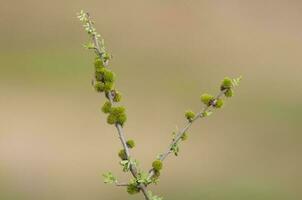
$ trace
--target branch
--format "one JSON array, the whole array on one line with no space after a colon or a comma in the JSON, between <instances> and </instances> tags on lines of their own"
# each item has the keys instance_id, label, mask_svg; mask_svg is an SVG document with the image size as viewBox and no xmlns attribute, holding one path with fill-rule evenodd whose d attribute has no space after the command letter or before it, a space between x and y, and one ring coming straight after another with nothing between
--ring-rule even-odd
<instances>
[{"instance_id":1,"label":"branch","mask_svg":"<svg viewBox=\"0 0 302 200\"><path fill-rule=\"evenodd\" d=\"M86 13L88 25L88 31L90 31L90 35L91 35L94 46L95 53L98 55L101 60L103 60L103 56L106 52L105 45L104 47L104 42L99 43L98 35L93 26L93 22L90 17L89 13ZM126 143L126 139L123 130L122 126L118 123L114 123L117 130L119 138L121 142L126 154L127 160L130 160L130 152L128 147ZM146 200L150 200L146 187L144 184L140 183L139 186ZM132 176L136 179L138 178L138 174L136 166L130 164L130 169ZM112 90L108 94L108 98L111 104L114 105ZM108 59L106 63L105 61L104 64L107 68L108 64ZM128 185L129 184L125 185L128 186Z\"/></svg>"},{"instance_id":2,"label":"branch","mask_svg":"<svg viewBox=\"0 0 302 200\"><path fill-rule=\"evenodd\" d=\"M205 113L206 113L211 110L216 103L216 101L222 97L225 94L226 90L225 88L224 90L220 91L220 92L211 103L211 104L205 107L191 120L178 132L176 136L172 141L165 152L161 154L160 155L159 160L162 161L163 161L173 152L172 149L181 139L186 132L197 119L206 117ZM149 170L149 174L148 178L150 178L155 174L155 170L153 168Z\"/></svg>"}]
</instances>

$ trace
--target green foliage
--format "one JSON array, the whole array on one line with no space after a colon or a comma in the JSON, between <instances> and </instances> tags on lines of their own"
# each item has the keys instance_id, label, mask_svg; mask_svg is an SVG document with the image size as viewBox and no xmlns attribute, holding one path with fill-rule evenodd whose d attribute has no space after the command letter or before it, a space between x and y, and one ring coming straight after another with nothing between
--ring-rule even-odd
<instances>
[{"instance_id":1,"label":"green foliage","mask_svg":"<svg viewBox=\"0 0 302 200\"><path fill-rule=\"evenodd\" d=\"M148 184L152 183L152 180L149 178L149 174L144 172L139 172L137 178L136 182L137 181L139 183L141 183L145 185L150 185Z\"/></svg>"},{"instance_id":2,"label":"green foliage","mask_svg":"<svg viewBox=\"0 0 302 200\"><path fill-rule=\"evenodd\" d=\"M120 163L123 167L123 171L126 172L128 172L130 170L131 166L134 167L136 167L138 164L136 160L129 158L131 159L125 160L120 161Z\"/></svg>"},{"instance_id":3,"label":"green foliage","mask_svg":"<svg viewBox=\"0 0 302 200\"><path fill-rule=\"evenodd\" d=\"M217 108L221 108L222 107L224 103L223 99L217 99L215 104L214 107Z\"/></svg>"},{"instance_id":4,"label":"green foliage","mask_svg":"<svg viewBox=\"0 0 302 200\"><path fill-rule=\"evenodd\" d=\"M118 154L119 157L123 160L127 160L128 159L127 156L126 151L123 149L121 149Z\"/></svg>"},{"instance_id":5,"label":"green foliage","mask_svg":"<svg viewBox=\"0 0 302 200\"><path fill-rule=\"evenodd\" d=\"M232 86L235 87L239 86L240 81L241 83L242 77L241 75L240 77L232 79Z\"/></svg>"},{"instance_id":6,"label":"green foliage","mask_svg":"<svg viewBox=\"0 0 302 200\"><path fill-rule=\"evenodd\" d=\"M115 176L110 172L109 172L105 174L103 174L104 179L104 183L108 184L117 183L117 180Z\"/></svg>"},{"instance_id":7,"label":"green foliage","mask_svg":"<svg viewBox=\"0 0 302 200\"><path fill-rule=\"evenodd\" d=\"M128 140L126 143L129 149L130 148L134 148L135 147L135 143L134 140Z\"/></svg>"},{"instance_id":8,"label":"green foliage","mask_svg":"<svg viewBox=\"0 0 302 200\"><path fill-rule=\"evenodd\" d=\"M107 114L108 113L112 112L111 111L112 104L108 101L106 101L102 107L102 111Z\"/></svg>"},{"instance_id":9,"label":"green foliage","mask_svg":"<svg viewBox=\"0 0 302 200\"><path fill-rule=\"evenodd\" d=\"M156 171L155 169L153 176L151 178L152 183L157 184L159 180L160 175L160 171Z\"/></svg>"},{"instance_id":10,"label":"green foliage","mask_svg":"<svg viewBox=\"0 0 302 200\"><path fill-rule=\"evenodd\" d=\"M186 111L185 114L186 119L190 122L192 122L192 121L195 117L195 113L192 111Z\"/></svg>"},{"instance_id":11,"label":"green foliage","mask_svg":"<svg viewBox=\"0 0 302 200\"><path fill-rule=\"evenodd\" d=\"M127 192L132 195L135 194L139 193L140 191L138 183L136 181L132 181L127 187Z\"/></svg>"},{"instance_id":12,"label":"green foliage","mask_svg":"<svg viewBox=\"0 0 302 200\"><path fill-rule=\"evenodd\" d=\"M210 106L213 100L214 100L214 96L206 93L201 95L201 100L205 105Z\"/></svg>"},{"instance_id":13,"label":"green foliage","mask_svg":"<svg viewBox=\"0 0 302 200\"><path fill-rule=\"evenodd\" d=\"M163 200L163 198L161 197L159 197L155 195L153 195L151 191L148 191L148 195L150 199L151 200Z\"/></svg>"},{"instance_id":14,"label":"green foliage","mask_svg":"<svg viewBox=\"0 0 302 200\"><path fill-rule=\"evenodd\" d=\"M152 166L155 171L159 171L163 168L163 164L161 160L155 160L154 162L153 160Z\"/></svg>"}]
</instances>

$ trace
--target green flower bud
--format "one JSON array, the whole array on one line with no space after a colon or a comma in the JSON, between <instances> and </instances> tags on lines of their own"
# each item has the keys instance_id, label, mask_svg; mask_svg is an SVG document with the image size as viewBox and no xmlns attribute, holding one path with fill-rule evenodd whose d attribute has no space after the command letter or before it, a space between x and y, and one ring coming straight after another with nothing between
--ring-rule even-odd
<instances>
[{"instance_id":1,"label":"green flower bud","mask_svg":"<svg viewBox=\"0 0 302 200\"><path fill-rule=\"evenodd\" d=\"M113 82L105 82L104 87L104 91L110 91L113 87L114 83L113 85Z\"/></svg>"},{"instance_id":2,"label":"green flower bud","mask_svg":"<svg viewBox=\"0 0 302 200\"><path fill-rule=\"evenodd\" d=\"M194 119L195 115L196 114L192 111L186 111L185 116L188 120L190 122Z\"/></svg>"},{"instance_id":3,"label":"green flower bud","mask_svg":"<svg viewBox=\"0 0 302 200\"><path fill-rule=\"evenodd\" d=\"M188 136L189 135L185 132L181 137L182 142L183 141L187 140Z\"/></svg>"},{"instance_id":4,"label":"green flower bud","mask_svg":"<svg viewBox=\"0 0 302 200\"><path fill-rule=\"evenodd\" d=\"M127 120L127 117L125 113L123 113L117 116L117 123L121 125L122 127Z\"/></svg>"},{"instance_id":5,"label":"green flower bud","mask_svg":"<svg viewBox=\"0 0 302 200\"><path fill-rule=\"evenodd\" d=\"M123 126L127 119L127 117L125 113L125 108L120 106L121 107L112 107L111 111L111 115L114 115L116 120L116 124L117 123Z\"/></svg>"},{"instance_id":6,"label":"green flower bud","mask_svg":"<svg viewBox=\"0 0 302 200\"><path fill-rule=\"evenodd\" d=\"M117 116L125 112L125 108L123 106L120 106L116 107L112 107L111 113L116 116Z\"/></svg>"},{"instance_id":7,"label":"green flower bud","mask_svg":"<svg viewBox=\"0 0 302 200\"><path fill-rule=\"evenodd\" d=\"M221 108L222 107L224 103L223 99L217 99L217 100L214 106L216 108Z\"/></svg>"},{"instance_id":8,"label":"green flower bud","mask_svg":"<svg viewBox=\"0 0 302 200\"><path fill-rule=\"evenodd\" d=\"M160 171L162 169L163 165L161 160L155 160L152 164L153 169L156 171Z\"/></svg>"},{"instance_id":9,"label":"green flower bud","mask_svg":"<svg viewBox=\"0 0 302 200\"><path fill-rule=\"evenodd\" d=\"M205 105L210 106L211 105L213 100L214 100L214 96L213 96L209 94L206 93L201 96L201 100Z\"/></svg>"},{"instance_id":10,"label":"green flower bud","mask_svg":"<svg viewBox=\"0 0 302 200\"><path fill-rule=\"evenodd\" d=\"M94 83L94 87L97 92L103 92L105 90L105 86L104 83L98 81Z\"/></svg>"},{"instance_id":11,"label":"green flower bud","mask_svg":"<svg viewBox=\"0 0 302 200\"><path fill-rule=\"evenodd\" d=\"M225 77L223 81L222 82L221 86L221 90L228 89L232 87L232 79L228 78L230 77Z\"/></svg>"},{"instance_id":12,"label":"green flower bud","mask_svg":"<svg viewBox=\"0 0 302 200\"><path fill-rule=\"evenodd\" d=\"M107 103L106 101L102 107L102 111L105 113L110 113L112 105L108 100Z\"/></svg>"},{"instance_id":13,"label":"green flower bud","mask_svg":"<svg viewBox=\"0 0 302 200\"><path fill-rule=\"evenodd\" d=\"M99 69L104 67L102 60L98 57L96 57L94 63L95 69Z\"/></svg>"},{"instance_id":14,"label":"green flower bud","mask_svg":"<svg viewBox=\"0 0 302 200\"><path fill-rule=\"evenodd\" d=\"M107 117L107 123L111 125L116 123L117 121L117 117L115 115L111 114L110 113Z\"/></svg>"},{"instance_id":15,"label":"green flower bud","mask_svg":"<svg viewBox=\"0 0 302 200\"><path fill-rule=\"evenodd\" d=\"M228 89L227 91L226 89L225 96L228 97L232 97L234 93L232 89Z\"/></svg>"},{"instance_id":16,"label":"green flower bud","mask_svg":"<svg viewBox=\"0 0 302 200\"><path fill-rule=\"evenodd\" d=\"M105 68L104 69L103 76L104 82L110 82L110 83L114 82L115 78L115 74L109 70Z\"/></svg>"},{"instance_id":17,"label":"green flower bud","mask_svg":"<svg viewBox=\"0 0 302 200\"><path fill-rule=\"evenodd\" d=\"M130 148L134 148L135 147L135 143L134 140L128 140L126 143L129 149Z\"/></svg>"},{"instance_id":18,"label":"green flower bud","mask_svg":"<svg viewBox=\"0 0 302 200\"><path fill-rule=\"evenodd\" d=\"M114 94L113 101L116 102L120 102L122 97L120 93L121 92L119 92L115 90L114 89Z\"/></svg>"},{"instance_id":19,"label":"green flower bud","mask_svg":"<svg viewBox=\"0 0 302 200\"><path fill-rule=\"evenodd\" d=\"M132 195L135 194L139 193L140 190L137 183L132 183L128 185L127 188L127 192Z\"/></svg>"},{"instance_id":20,"label":"green flower bud","mask_svg":"<svg viewBox=\"0 0 302 200\"><path fill-rule=\"evenodd\" d=\"M118 154L119 157L123 160L127 160L127 155L125 150L123 149L121 149Z\"/></svg>"}]
</instances>

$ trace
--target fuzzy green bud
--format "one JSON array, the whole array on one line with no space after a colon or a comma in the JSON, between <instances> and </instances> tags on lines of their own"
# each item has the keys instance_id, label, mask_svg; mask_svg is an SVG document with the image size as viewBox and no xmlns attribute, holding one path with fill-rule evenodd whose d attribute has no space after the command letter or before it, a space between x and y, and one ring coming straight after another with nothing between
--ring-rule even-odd
<instances>
[{"instance_id":1,"label":"fuzzy green bud","mask_svg":"<svg viewBox=\"0 0 302 200\"><path fill-rule=\"evenodd\" d=\"M205 105L210 106L212 103L214 99L214 96L206 93L202 95L201 96L201 100Z\"/></svg>"},{"instance_id":2,"label":"fuzzy green bud","mask_svg":"<svg viewBox=\"0 0 302 200\"><path fill-rule=\"evenodd\" d=\"M108 100L107 103L106 101L102 107L102 111L105 113L110 113L112 105Z\"/></svg>"},{"instance_id":3,"label":"fuzzy green bud","mask_svg":"<svg viewBox=\"0 0 302 200\"><path fill-rule=\"evenodd\" d=\"M120 102L122 97L120 93L121 92L119 92L115 90L114 89L114 94L113 101L116 102Z\"/></svg>"},{"instance_id":4,"label":"fuzzy green bud","mask_svg":"<svg viewBox=\"0 0 302 200\"><path fill-rule=\"evenodd\" d=\"M123 113L117 116L117 123L121 125L122 127L127 120L127 117L125 113Z\"/></svg>"},{"instance_id":5,"label":"fuzzy green bud","mask_svg":"<svg viewBox=\"0 0 302 200\"><path fill-rule=\"evenodd\" d=\"M125 113L125 108L120 106L121 107L112 107L111 112L111 114L109 114L115 116L116 122L117 123L123 126L127 119L127 117Z\"/></svg>"},{"instance_id":6,"label":"fuzzy green bud","mask_svg":"<svg viewBox=\"0 0 302 200\"><path fill-rule=\"evenodd\" d=\"M155 171L160 171L162 169L163 165L161 160L155 160L154 162L153 160L152 166Z\"/></svg>"},{"instance_id":7,"label":"fuzzy green bud","mask_svg":"<svg viewBox=\"0 0 302 200\"><path fill-rule=\"evenodd\" d=\"M116 123L117 121L117 117L115 115L111 114L110 113L107 117L107 123L111 125Z\"/></svg>"},{"instance_id":8,"label":"fuzzy green bud","mask_svg":"<svg viewBox=\"0 0 302 200\"><path fill-rule=\"evenodd\" d=\"M104 83L98 81L94 83L94 87L97 92L103 92L105 90L105 86Z\"/></svg>"},{"instance_id":9,"label":"fuzzy green bud","mask_svg":"<svg viewBox=\"0 0 302 200\"><path fill-rule=\"evenodd\" d=\"M125 108L123 106L119 106L117 107L112 107L111 113L117 116L118 115L119 115L125 112Z\"/></svg>"},{"instance_id":10,"label":"fuzzy green bud","mask_svg":"<svg viewBox=\"0 0 302 200\"><path fill-rule=\"evenodd\" d=\"M216 108L221 108L222 107L224 103L223 99L217 99L217 100L214 106Z\"/></svg>"},{"instance_id":11,"label":"fuzzy green bud","mask_svg":"<svg viewBox=\"0 0 302 200\"><path fill-rule=\"evenodd\" d=\"M104 85L104 91L110 91L113 87L114 83L112 82L105 82Z\"/></svg>"},{"instance_id":12,"label":"fuzzy green bud","mask_svg":"<svg viewBox=\"0 0 302 200\"><path fill-rule=\"evenodd\" d=\"M185 132L181 137L182 142L183 141L187 140L188 136L189 135Z\"/></svg>"},{"instance_id":13,"label":"fuzzy green bud","mask_svg":"<svg viewBox=\"0 0 302 200\"><path fill-rule=\"evenodd\" d=\"M135 147L135 143L134 140L128 140L126 143L128 148L134 148Z\"/></svg>"},{"instance_id":14,"label":"fuzzy green bud","mask_svg":"<svg viewBox=\"0 0 302 200\"><path fill-rule=\"evenodd\" d=\"M132 195L135 194L139 193L140 190L137 183L132 183L128 185L127 188L127 192Z\"/></svg>"},{"instance_id":15,"label":"fuzzy green bud","mask_svg":"<svg viewBox=\"0 0 302 200\"><path fill-rule=\"evenodd\" d=\"M103 76L104 82L112 82L110 83L114 82L115 78L115 74L109 70L104 68L105 70L103 72Z\"/></svg>"},{"instance_id":16,"label":"fuzzy green bud","mask_svg":"<svg viewBox=\"0 0 302 200\"><path fill-rule=\"evenodd\" d=\"M125 150L123 149L121 149L118 154L119 157L123 160L127 160L127 155Z\"/></svg>"},{"instance_id":17,"label":"fuzzy green bud","mask_svg":"<svg viewBox=\"0 0 302 200\"><path fill-rule=\"evenodd\" d=\"M104 66L102 60L98 57L96 57L94 63L95 69L103 68Z\"/></svg>"},{"instance_id":18,"label":"fuzzy green bud","mask_svg":"<svg viewBox=\"0 0 302 200\"><path fill-rule=\"evenodd\" d=\"M230 89L231 88L233 84L232 83L232 79L228 78L230 77L225 77L223 81L222 82L221 86L221 90L228 89Z\"/></svg>"},{"instance_id":19,"label":"fuzzy green bud","mask_svg":"<svg viewBox=\"0 0 302 200\"><path fill-rule=\"evenodd\" d=\"M232 89L228 89L227 91L226 89L225 96L228 97L232 97L234 93Z\"/></svg>"},{"instance_id":20,"label":"fuzzy green bud","mask_svg":"<svg viewBox=\"0 0 302 200\"><path fill-rule=\"evenodd\" d=\"M194 118L195 116L195 113L192 111L186 111L185 116L190 123Z\"/></svg>"}]
</instances>

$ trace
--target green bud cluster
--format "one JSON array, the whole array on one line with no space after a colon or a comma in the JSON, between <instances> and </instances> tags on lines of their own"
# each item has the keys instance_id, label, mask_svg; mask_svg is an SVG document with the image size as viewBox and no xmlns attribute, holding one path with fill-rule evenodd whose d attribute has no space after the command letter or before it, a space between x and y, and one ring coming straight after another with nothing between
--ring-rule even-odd
<instances>
[{"instance_id":1,"label":"green bud cluster","mask_svg":"<svg viewBox=\"0 0 302 200\"><path fill-rule=\"evenodd\" d=\"M214 96L206 93L201 95L201 100L205 105L210 106L211 106L215 98Z\"/></svg>"},{"instance_id":2,"label":"green bud cluster","mask_svg":"<svg viewBox=\"0 0 302 200\"><path fill-rule=\"evenodd\" d=\"M155 171L159 171L163 168L163 164L161 160L155 160L154 162L153 160L152 166L154 170Z\"/></svg>"},{"instance_id":3,"label":"green bud cluster","mask_svg":"<svg viewBox=\"0 0 302 200\"><path fill-rule=\"evenodd\" d=\"M195 113L192 111L186 111L185 116L189 122L193 122L192 121L195 117Z\"/></svg>"},{"instance_id":4,"label":"green bud cluster","mask_svg":"<svg viewBox=\"0 0 302 200\"><path fill-rule=\"evenodd\" d=\"M233 95L233 84L232 79L228 78L230 77L225 77L222 82L221 87L220 86L221 91L225 91L224 93L226 97L232 97Z\"/></svg>"},{"instance_id":5,"label":"green bud cluster","mask_svg":"<svg viewBox=\"0 0 302 200\"><path fill-rule=\"evenodd\" d=\"M123 149L121 149L118 154L119 157L123 160L127 160L127 155L125 150Z\"/></svg>"},{"instance_id":6,"label":"green bud cluster","mask_svg":"<svg viewBox=\"0 0 302 200\"><path fill-rule=\"evenodd\" d=\"M103 105L102 110L105 113L109 113L109 115L107 117L107 123L112 125L113 124L119 124L123 126L127 119L126 113L125 112L125 108L121 106L116 107L112 107L111 103L109 102L107 102Z\"/></svg>"},{"instance_id":7,"label":"green bud cluster","mask_svg":"<svg viewBox=\"0 0 302 200\"><path fill-rule=\"evenodd\" d=\"M223 99L217 99L214 106L216 108L221 108L222 107L224 103Z\"/></svg>"},{"instance_id":8,"label":"green bud cluster","mask_svg":"<svg viewBox=\"0 0 302 200\"><path fill-rule=\"evenodd\" d=\"M130 183L127 187L127 192L132 195L135 194L139 193L140 191L139 187L137 182L132 182L134 183Z\"/></svg>"},{"instance_id":9,"label":"green bud cluster","mask_svg":"<svg viewBox=\"0 0 302 200\"><path fill-rule=\"evenodd\" d=\"M108 69L104 67L104 65L103 61L99 58L97 57L95 60L94 64L95 68L95 82L94 86L96 90L96 91L100 92L109 91L113 88L115 79L115 74L111 71Z\"/></svg>"},{"instance_id":10,"label":"green bud cluster","mask_svg":"<svg viewBox=\"0 0 302 200\"><path fill-rule=\"evenodd\" d=\"M128 140L126 143L128 148L132 149L133 148L135 147L135 143L134 140Z\"/></svg>"},{"instance_id":11,"label":"green bud cluster","mask_svg":"<svg viewBox=\"0 0 302 200\"><path fill-rule=\"evenodd\" d=\"M108 101L107 102L106 101L102 107L102 110L105 114L110 113L112 108L112 104Z\"/></svg>"}]
</instances>

